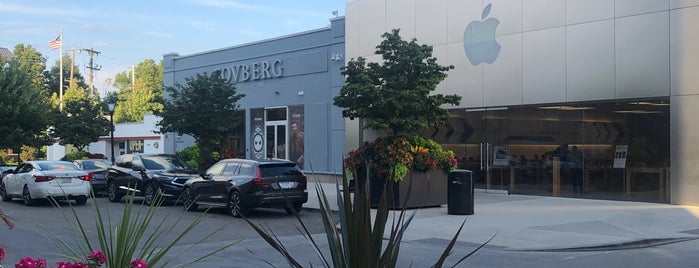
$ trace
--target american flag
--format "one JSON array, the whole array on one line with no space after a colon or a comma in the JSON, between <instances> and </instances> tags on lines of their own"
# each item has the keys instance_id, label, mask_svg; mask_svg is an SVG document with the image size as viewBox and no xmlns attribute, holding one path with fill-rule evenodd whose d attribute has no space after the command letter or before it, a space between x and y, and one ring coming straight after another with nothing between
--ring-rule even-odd
<instances>
[{"instance_id":1,"label":"american flag","mask_svg":"<svg viewBox=\"0 0 699 268\"><path fill-rule=\"evenodd\" d=\"M60 35L54 40L49 41L49 46L51 50L55 50L61 48L62 46L62 34L58 34Z\"/></svg>"}]
</instances>

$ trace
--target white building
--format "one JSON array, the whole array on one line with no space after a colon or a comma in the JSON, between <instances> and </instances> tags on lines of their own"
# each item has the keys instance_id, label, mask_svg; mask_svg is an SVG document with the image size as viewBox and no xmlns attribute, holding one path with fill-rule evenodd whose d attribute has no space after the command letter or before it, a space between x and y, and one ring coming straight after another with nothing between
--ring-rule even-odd
<instances>
[{"instance_id":1,"label":"white building","mask_svg":"<svg viewBox=\"0 0 699 268\"><path fill-rule=\"evenodd\" d=\"M111 138L109 135L100 137L98 141L92 143L88 146L87 151L94 154L104 154L107 158L111 160L111 148L114 148L114 156L130 153L162 153L173 154L195 144L195 141L190 135L176 135L172 133L159 134L155 132L159 129L156 124L160 121L160 117L150 114L146 114L141 122L137 122L121 123L115 124L114 139L114 147L111 146ZM47 160L59 160L67 153L66 148L57 143L47 148Z\"/></svg>"}]
</instances>

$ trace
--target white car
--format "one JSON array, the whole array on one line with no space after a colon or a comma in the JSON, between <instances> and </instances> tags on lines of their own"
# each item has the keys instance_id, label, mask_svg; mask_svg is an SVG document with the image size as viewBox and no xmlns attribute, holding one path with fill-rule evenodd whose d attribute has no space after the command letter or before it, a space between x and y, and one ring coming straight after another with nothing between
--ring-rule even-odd
<instances>
[{"instance_id":1,"label":"white car","mask_svg":"<svg viewBox=\"0 0 699 268\"><path fill-rule=\"evenodd\" d=\"M91 191L90 181L92 174L80 170L77 166L70 162L62 161L28 161L21 164L12 172L6 175L0 183L0 195L3 201L10 201L14 198L22 198L25 205L29 206L34 204L37 199L45 199L51 197L57 200L75 200L77 204L82 205L86 203Z\"/></svg>"}]
</instances>

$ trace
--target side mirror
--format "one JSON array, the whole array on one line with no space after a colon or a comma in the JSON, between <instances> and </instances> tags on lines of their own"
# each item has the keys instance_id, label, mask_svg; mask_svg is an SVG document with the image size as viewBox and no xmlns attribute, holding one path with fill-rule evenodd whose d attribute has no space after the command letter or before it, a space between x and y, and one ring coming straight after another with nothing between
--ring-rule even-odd
<instances>
[{"instance_id":1,"label":"side mirror","mask_svg":"<svg viewBox=\"0 0 699 268\"><path fill-rule=\"evenodd\" d=\"M141 166L135 165L132 168L132 170L137 171L145 171L145 168Z\"/></svg>"}]
</instances>

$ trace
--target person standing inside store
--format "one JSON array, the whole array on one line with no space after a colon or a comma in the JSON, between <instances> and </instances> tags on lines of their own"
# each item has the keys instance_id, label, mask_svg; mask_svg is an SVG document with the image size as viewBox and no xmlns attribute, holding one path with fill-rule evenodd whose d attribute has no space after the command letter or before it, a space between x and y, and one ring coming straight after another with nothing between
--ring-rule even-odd
<instances>
[{"instance_id":1,"label":"person standing inside store","mask_svg":"<svg viewBox=\"0 0 699 268\"><path fill-rule=\"evenodd\" d=\"M303 132L299 125L297 121L293 121L290 126L291 130L291 136L290 140L291 142L289 155L292 161L296 162L299 168L303 169L304 155L304 141Z\"/></svg>"},{"instance_id":2,"label":"person standing inside store","mask_svg":"<svg viewBox=\"0 0 699 268\"><path fill-rule=\"evenodd\" d=\"M584 157L582 151L578 150L577 146L572 146L571 150L568 154L567 158L568 164L570 171L571 182L573 189L574 194L580 194L584 193L583 180L583 159Z\"/></svg>"}]
</instances>

